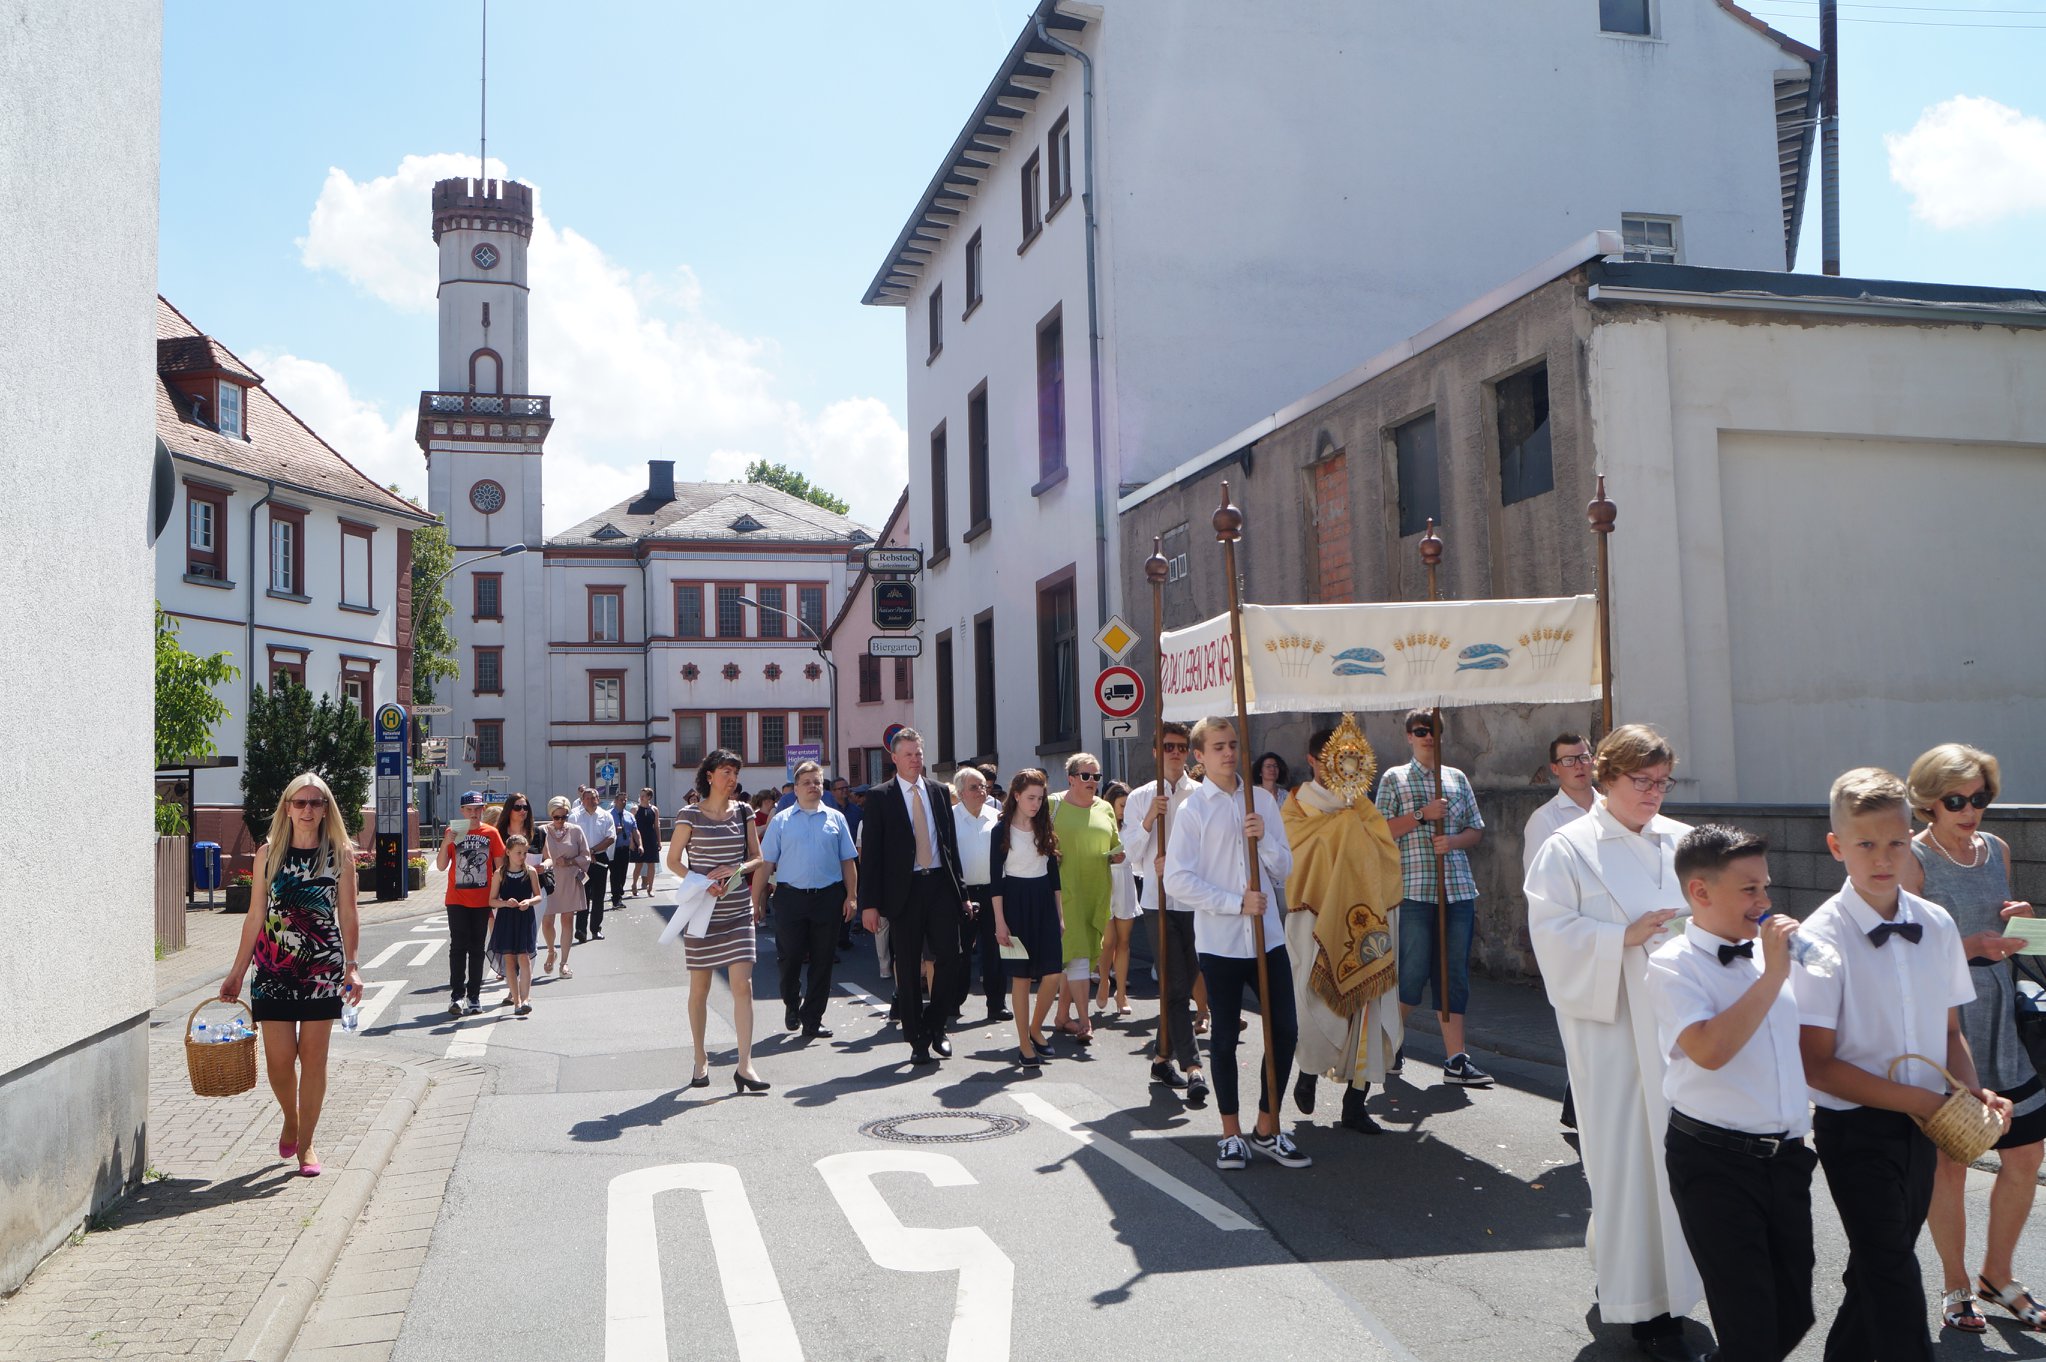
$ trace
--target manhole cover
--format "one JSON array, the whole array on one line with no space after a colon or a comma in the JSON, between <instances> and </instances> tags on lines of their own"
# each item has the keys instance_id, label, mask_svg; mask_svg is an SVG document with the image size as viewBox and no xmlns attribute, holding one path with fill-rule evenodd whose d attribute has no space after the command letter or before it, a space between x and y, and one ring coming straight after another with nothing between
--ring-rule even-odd
<instances>
[{"instance_id":1,"label":"manhole cover","mask_svg":"<svg viewBox=\"0 0 2046 1362\"><path fill-rule=\"evenodd\" d=\"M1004 1137L1028 1128L1028 1122L1018 1117L973 1111L915 1113L878 1119L861 1125L858 1132L871 1138L918 1145L974 1142Z\"/></svg>"}]
</instances>

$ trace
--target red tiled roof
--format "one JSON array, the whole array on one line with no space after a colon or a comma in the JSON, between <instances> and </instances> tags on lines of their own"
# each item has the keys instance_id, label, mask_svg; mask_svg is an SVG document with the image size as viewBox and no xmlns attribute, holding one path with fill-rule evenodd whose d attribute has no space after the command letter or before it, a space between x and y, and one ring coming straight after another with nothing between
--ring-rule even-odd
<instances>
[{"instance_id":1,"label":"red tiled roof","mask_svg":"<svg viewBox=\"0 0 2046 1362\"><path fill-rule=\"evenodd\" d=\"M157 432L173 456L307 492L347 500L384 513L429 523L435 517L374 481L311 430L265 388L255 372L222 344L206 336L161 295L157 317L159 372L157 391ZM217 371L248 377L252 382L243 405L244 440L225 436L193 415L191 399L171 385L171 375Z\"/></svg>"}]
</instances>

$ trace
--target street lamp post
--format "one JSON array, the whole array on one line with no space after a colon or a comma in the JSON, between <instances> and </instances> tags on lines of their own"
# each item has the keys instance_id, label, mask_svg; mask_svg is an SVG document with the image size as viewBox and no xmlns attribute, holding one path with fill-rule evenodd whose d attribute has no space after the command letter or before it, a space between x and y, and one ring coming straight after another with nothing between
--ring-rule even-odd
<instances>
[{"instance_id":1,"label":"street lamp post","mask_svg":"<svg viewBox=\"0 0 2046 1362\"><path fill-rule=\"evenodd\" d=\"M740 604L771 613L791 621L805 634L813 640L815 650L826 668L830 686L829 723L829 743L826 764L835 775L839 736L837 679L835 665L820 636L800 617L778 608L765 606L752 599L742 596L738 598Z\"/></svg>"}]
</instances>

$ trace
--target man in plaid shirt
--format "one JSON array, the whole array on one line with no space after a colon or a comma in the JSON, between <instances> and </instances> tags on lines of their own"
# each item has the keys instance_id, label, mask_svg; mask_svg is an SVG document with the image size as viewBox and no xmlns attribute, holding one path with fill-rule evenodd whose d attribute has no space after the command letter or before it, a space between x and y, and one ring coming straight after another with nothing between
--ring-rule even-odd
<instances>
[{"instance_id":1,"label":"man in plaid shirt","mask_svg":"<svg viewBox=\"0 0 2046 1362\"><path fill-rule=\"evenodd\" d=\"M1438 1011L1445 1010L1439 983L1436 852L1443 852L1443 872L1447 879L1448 995L1442 1030L1446 1055L1444 1082L1467 1087L1489 1087L1494 1080L1471 1061L1464 1045L1464 1017L1468 1006L1470 958L1477 892L1467 853L1482 840L1484 822L1467 777L1456 768L1441 768L1441 793L1437 796L1433 768L1437 760L1438 738L1431 710L1415 708L1406 715L1405 730L1414 760L1384 772L1375 801L1399 847L1404 884L1398 920L1398 969L1402 1020L1434 989Z\"/></svg>"}]
</instances>

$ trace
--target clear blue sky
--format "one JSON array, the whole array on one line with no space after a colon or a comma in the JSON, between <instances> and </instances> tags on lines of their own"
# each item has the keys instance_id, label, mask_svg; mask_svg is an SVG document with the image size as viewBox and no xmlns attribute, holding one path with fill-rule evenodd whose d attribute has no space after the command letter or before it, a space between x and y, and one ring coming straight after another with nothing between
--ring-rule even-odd
<instances>
[{"instance_id":1,"label":"clear blue sky","mask_svg":"<svg viewBox=\"0 0 2046 1362\"><path fill-rule=\"evenodd\" d=\"M535 294L561 333L535 361L535 387L558 386L548 525L557 529L640 486L645 457L677 456L683 476L730 476L747 453L805 463L877 524L899 486L904 394L902 313L860 306L862 290L1031 7L1022 0L900 0L882 9L827 0L728 5L612 2L572 10L529 0L491 4L490 153L540 190L541 210L559 236L554 296ZM436 382L434 317L393 278L393 258L432 262L427 215L393 208L416 184L375 192L410 157L477 151L477 5L366 2L329 7L186 0L166 7L160 284L170 299L263 370L314 425L373 471L423 486L409 434L418 391ZM2046 287L2038 243L2046 178L2046 0L1972 0L1971 5L1902 7L1886 2L1843 6L1844 254L1848 274ZM1755 9L1792 35L1816 42L1816 0L1756 0ZM323 239L309 226L333 172L366 228L338 213ZM1892 181L1890 136L1920 129L1902 148L1917 196ZM1808 208L1801 268L1817 268L1817 193ZM1531 262L1558 243L1529 242Z\"/></svg>"}]
</instances>

